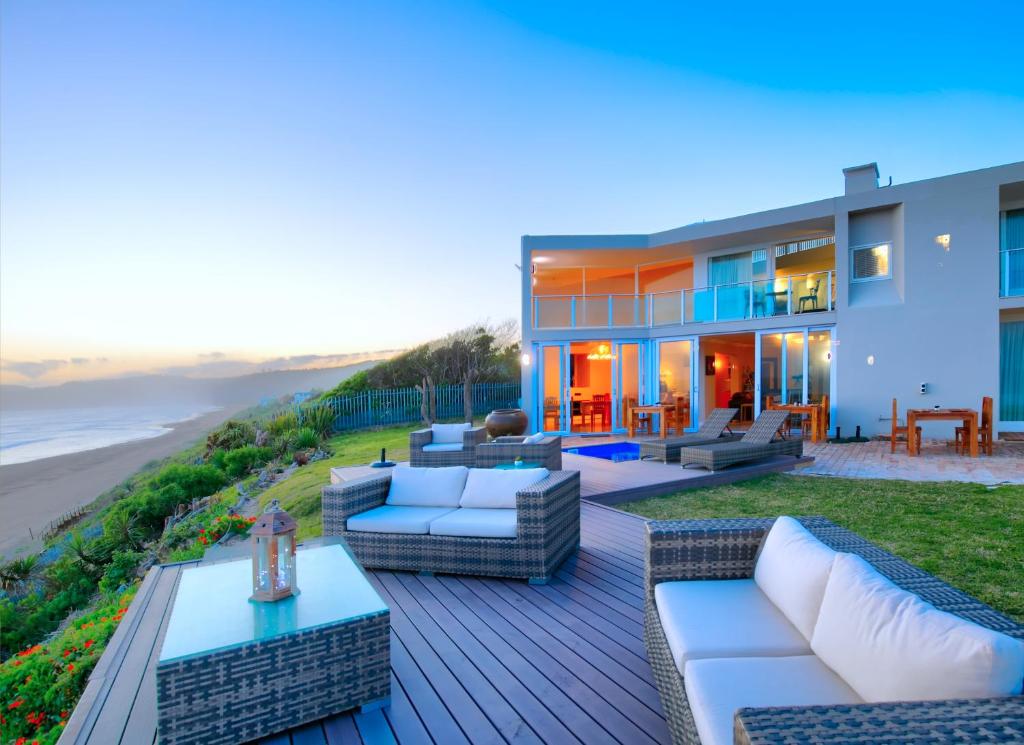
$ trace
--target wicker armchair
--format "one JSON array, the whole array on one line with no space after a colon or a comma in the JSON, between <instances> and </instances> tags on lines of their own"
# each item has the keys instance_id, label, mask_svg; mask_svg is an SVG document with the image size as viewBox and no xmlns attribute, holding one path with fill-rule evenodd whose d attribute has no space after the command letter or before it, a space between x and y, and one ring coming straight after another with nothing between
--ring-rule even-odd
<instances>
[{"instance_id":1,"label":"wicker armchair","mask_svg":"<svg viewBox=\"0 0 1024 745\"><path fill-rule=\"evenodd\" d=\"M460 465L471 467L475 465L476 447L487 440L486 428L481 427L467 429L464 433L462 446L461 450L430 451L423 448L432 444L434 434L430 428L415 431L410 434L410 464L415 467L433 467L456 466Z\"/></svg>"},{"instance_id":2,"label":"wicker armchair","mask_svg":"<svg viewBox=\"0 0 1024 745\"><path fill-rule=\"evenodd\" d=\"M1012 696L1007 698L740 709L734 717L734 743L800 742L805 743L872 742L1019 742L1024 740L1024 696ZM682 677L674 662L654 599L654 588L657 583L680 580L750 579L762 540L774 522L774 518L655 521L647 524L645 588L645 645L675 745L701 745ZM859 554L895 584L923 598L937 608L1014 637L1024 639L1024 627L990 607L822 517L798 518L821 541L837 550Z\"/></svg>"},{"instance_id":3,"label":"wicker armchair","mask_svg":"<svg viewBox=\"0 0 1024 745\"><path fill-rule=\"evenodd\" d=\"M347 518L385 504L390 485L390 474L324 487L322 491L323 526L324 535L343 536L363 567L426 572L492 576L529 579L531 583L545 583L564 560L578 548L580 540L580 477L577 471L558 471L517 494L517 534L515 538L485 538L420 534L374 533L347 530Z\"/></svg>"},{"instance_id":4,"label":"wicker armchair","mask_svg":"<svg viewBox=\"0 0 1024 745\"><path fill-rule=\"evenodd\" d=\"M562 438L558 436L548 436L536 443L523 444L523 436L504 436L476 446L476 468L492 468L498 465L513 463L518 457L525 463L536 463L552 471L562 471Z\"/></svg>"}]
</instances>

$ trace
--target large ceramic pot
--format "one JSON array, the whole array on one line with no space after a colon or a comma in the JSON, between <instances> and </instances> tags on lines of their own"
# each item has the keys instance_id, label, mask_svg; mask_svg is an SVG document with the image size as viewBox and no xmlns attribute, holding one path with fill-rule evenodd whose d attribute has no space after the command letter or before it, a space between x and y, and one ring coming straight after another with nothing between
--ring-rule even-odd
<instances>
[{"instance_id":1,"label":"large ceramic pot","mask_svg":"<svg viewBox=\"0 0 1024 745\"><path fill-rule=\"evenodd\" d=\"M511 435L516 436L524 434L528 426L528 416L522 409L496 409L487 415L484 424L489 435L493 438Z\"/></svg>"}]
</instances>

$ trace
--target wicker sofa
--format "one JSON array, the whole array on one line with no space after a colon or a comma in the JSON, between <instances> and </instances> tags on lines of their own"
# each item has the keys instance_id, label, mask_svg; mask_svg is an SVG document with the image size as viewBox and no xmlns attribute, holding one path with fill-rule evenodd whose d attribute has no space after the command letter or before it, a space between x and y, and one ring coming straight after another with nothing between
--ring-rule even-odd
<instances>
[{"instance_id":1,"label":"wicker sofa","mask_svg":"<svg viewBox=\"0 0 1024 745\"><path fill-rule=\"evenodd\" d=\"M476 448L482 443L486 441L487 435L486 429L482 427L475 428L468 424L435 424L428 428L415 431L410 434L410 462L412 466L421 467L474 466L476 461Z\"/></svg>"},{"instance_id":2,"label":"wicker sofa","mask_svg":"<svg viewBox=\"0 0 1024 745\"><path fill-rule=\"evenodd\" d=\"M1001 685L1017 686L1005 695L986 695L981 688L957 696L958 687L977 682L967 671L975 661L964 662L948 649L953 630L934 638L893 633L907 617L894 612L892 624L883 613L874 615L876 606L864 605L871 622L859 627L881 635L877 649L858 647L857 631L829 639L829 634L847 618L857 624L858 606L837 615L834 598L856 591L826 584L809 639L795 626L804 619L798 611L786 616L775 605L767 611L738 603L730 594L750 591L764 558L775 519L723 519L649 522L646 541L645 644L675 745L719 745L723 743L853 743L1024 742L1024 698L1019 694L1024 668L1024 627L986 605L820 516L790 521L838 553L825 583L844 577L834 567L860 566L901 602L886 607L908 608L934 622L934 618L1001 641L1000 652L989 657L1006 666ZM899 654L877 661L886 643L909 638L914 644L903 651L912 661L901 668ZM873 686L908 685L927 689L889 698L875 694ZM793 680L791 670L812 670L826 678L821 681ZM803 592L815 583L789 581L784 592ZM848 673L853 664L882 679L864 684L864 670ZM920 674L918 666L947 666L933 675ZM781 629L788 624L788 635L770 638L773 625ZM831 658L837 647L850 658L837 662ZM810 649L786 651L785 644L809 645ZM700 622L687 629L686 613ZM775 649L754 649L759 645L775 644Z\"/></svg>"},{"instance_id":3,"label":"wicker sofa","mask_svg":"<svg viewBox=\"0 0 1024 745\"><path fill-rule=\"evenodd\" d=\"M476 456L475 465L479 468L492 468L498 465L509 464L521 459L525 463L537 463L552 471L562 470L562 438L558 436L545 436L537 442L523 442L526 438L522 436L503 436L476 446Z\"/></svg>"},{"instance_id":4,"label":"wicker sofa","mask_svg":"<svg viewBox=\"0 0 1024 745\"><path fill-rule=\"evenodd\" d=\"M453 471L458 469L421 469L399 466L391 473L322 488L323 534L343 536L364 567L437 573L480 575L527 579L532 583L545 583L559 566L580 544L580 477L577 471L464 469L464 492L426 516L426 527L395 526L387 522L389 512L410 504L409 499L399 500L391 480L406 481L418 471ZM537 474L537 480L525 486L501 490L507 509L479 509L468 501L473 482L496 485L496 480L528 479L530 471ZM438 501L436 488L428 488L411 503L423 505L421 511L430 509L429 503ZM471 516L468 530L465 521L458 523L460 514ZM383 513L386 522L373 523L373 516ZM450 527L445 531L438 527L443 522Z\"/></svg>"}]
</instances>

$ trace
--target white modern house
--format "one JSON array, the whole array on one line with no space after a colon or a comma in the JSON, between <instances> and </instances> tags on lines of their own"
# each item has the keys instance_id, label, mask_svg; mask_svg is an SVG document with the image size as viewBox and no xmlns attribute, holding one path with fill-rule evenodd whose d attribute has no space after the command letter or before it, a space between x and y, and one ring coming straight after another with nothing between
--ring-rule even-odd
<instances>
[{"instance_id":1,"label":"white modern house","mask_svg":"<svg viewBox=\"0 0 1024 745\"><path fill-rule=\"evenodd\" d=\"M881 185L875 163L846 169L843 195L809 203L649 234L524 236L522 242L523 397L534 430L560 433L625 430L624 401L681 404L692 430L715 406L735 405L746 420L758 415L768 396L785 403L830 401L832 427L851 435L857 425L868 435L889 430L893 397L901 408L980 407L983 395L995 398L996 432L1024 431L1024 162L903 184Z\"/></svg>"}]
</instances>

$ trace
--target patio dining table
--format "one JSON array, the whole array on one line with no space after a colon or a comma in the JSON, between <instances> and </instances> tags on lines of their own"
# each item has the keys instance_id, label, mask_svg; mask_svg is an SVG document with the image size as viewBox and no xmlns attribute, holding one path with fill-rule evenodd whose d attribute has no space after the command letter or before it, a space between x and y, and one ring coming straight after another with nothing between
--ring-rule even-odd
<instances>
[{"instance_id":1,"label":"patio dining table","mask_svg":"<svg viewBox=\"0 0 1024 745\"><path fill-rule=\"evenodd\" d=\"M780 404L769 401L766 409L774 409L787 411L791 414L795 414L803 416L809 416L811 420L811 442L815 443L825 439L827 434L824 430L824 423L825 419L821 414L821 406L818 404Z\"/></svg>"},{"instance_id":2,"label":"patio dining table","mask_svg":"<svg viewBox=\"0 0 1024 745\"><path fill-rule=\"evenodd\" d=\"M934 409L907 409L907 432L914 433L918 422L924 420L943 420L961 422L965 428L969 430L969 449L970 457L975 458L979 457L978 446L978 412L968 408L954 408ZM908 452L910 456L920 455L920 449L915 437L908 437Z\"/></svg>"},{"instance_id":3,"label":"patio dining table","mask_svg":"<svg viewBox=\"0 0 1024 745\"><path fill-rule=\"evenodd\" d=\"M659 437L666 440L668 432L668 414L676 409L676 404L653 404L651 405L639 405L629 407L627 414L627 432L629 437L635 436L634 414L646 414L657 415L659 420Z\"/></svg>"}]
</instances>

